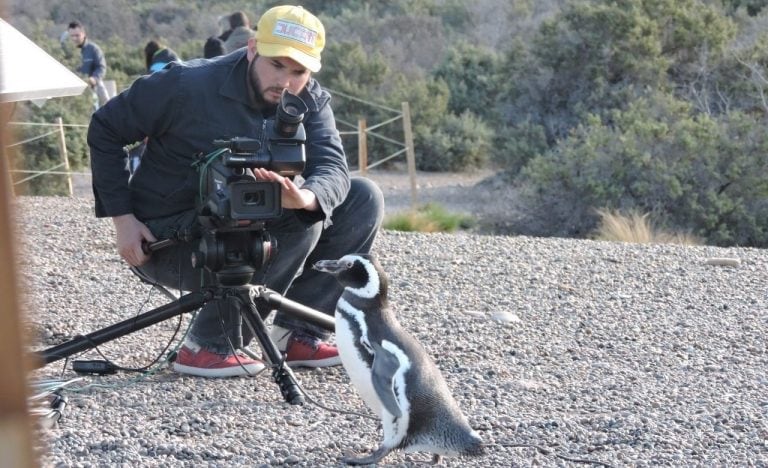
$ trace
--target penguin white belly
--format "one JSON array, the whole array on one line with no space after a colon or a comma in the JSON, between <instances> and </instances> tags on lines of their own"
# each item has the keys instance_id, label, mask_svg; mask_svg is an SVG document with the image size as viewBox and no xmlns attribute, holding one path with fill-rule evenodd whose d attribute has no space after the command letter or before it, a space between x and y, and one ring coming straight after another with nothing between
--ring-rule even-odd
<instances>
[{"instance_id":1,"label":"penguin white belly","mask_svg":"<svg viewBox=\"0 0 768 468\"><path fill-rule=\"evenodd\" d=\"M357 390L363 400L376 415L381 417L382 413L382 405L373 387L371 376L371 370L367 363L363 360L358 351L358 346L361 344L355 342L355 336L352 330L356 328L354 324L350 324L343 314L335 313L335 319L336 323L335 328L336 342L342 363L350 379L352 384Z\"/></svg>"}]
</instances>

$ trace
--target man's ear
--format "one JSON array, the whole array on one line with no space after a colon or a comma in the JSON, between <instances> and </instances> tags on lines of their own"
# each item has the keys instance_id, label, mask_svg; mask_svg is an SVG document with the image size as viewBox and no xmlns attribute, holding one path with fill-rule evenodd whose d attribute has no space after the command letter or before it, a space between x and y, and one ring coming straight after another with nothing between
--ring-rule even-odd
<instances>
[{"instance_id":1,"label":"man's ear","mask_svg":"<svg viewBox=\"0 0 768 468\"><path fill-rule=\"evenodd\" d=\"M247 46L247 57L249 61L253 60L254 58L257 54L256 44L257 44L255 37L251 37L248 39Z\"/></svg>"}]
</instances>

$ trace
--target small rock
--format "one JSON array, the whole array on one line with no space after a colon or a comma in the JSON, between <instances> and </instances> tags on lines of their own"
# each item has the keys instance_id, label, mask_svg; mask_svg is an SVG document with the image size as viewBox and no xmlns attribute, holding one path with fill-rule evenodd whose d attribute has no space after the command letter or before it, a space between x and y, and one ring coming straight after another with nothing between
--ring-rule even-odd
<instances>
[{"instance_id":1,"label":"small rock","mask_svg":"<svg viewBox=\"0 0 768 468\"><path fill-rule=\"evenodd\" d=\"M499 311L491 313L491 318L496 321L505 324L522 323L522 320L516 315L508 312Z\"/></svg>"},{"instance_id":2,"label":"small rock","mask_svg":"<svg viewBox=\"0 0 768 468\"><path fill-rule=\"evenodd\" d=\"M720 257L715 257L711 258L708 258L705 262L706 265L727 266L736 267L740 265L740 259L736 258Z\"/></svg>"},{"instance_id":3,"label":"small rock","mask_svg":"<svg viewBox=\"0 0 768 468\"><path fill-rule=\"evenodd\" d=\"M284 464L293 465L293 464L297 464L301 461L300 457L299 457L295 455L290 455L284 460Z\"/></svg>"},{"instance_id":4,"label":"small rock","mask_svg":"<svg viewBox=\"0 0 768 468\"><path fill-rule=\"evenodd\" d=\"M465 314L475 318L483 318L487 315L484 312L475 310L463 310L462 312Z\"/></svg>"}]
</instances>

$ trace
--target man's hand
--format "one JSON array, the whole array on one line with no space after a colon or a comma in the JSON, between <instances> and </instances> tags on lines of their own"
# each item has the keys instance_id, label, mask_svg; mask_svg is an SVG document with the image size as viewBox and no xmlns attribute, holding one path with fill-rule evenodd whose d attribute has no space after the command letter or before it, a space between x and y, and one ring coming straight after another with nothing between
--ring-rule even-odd
<instances>
[{"instance_id":1,"label":"man's hand","mask_svg":"<svg viewBox=\"0 0 768 468\"><path fill-rule=\"evenodd\" d=\"M94 77L90 76L88 78L88 82L90 86L90 87L94 87L96 84L96 80Z\"/></svg>"},{"instance_id":2,"label":"man's hand","mask_svg":"<svg viewBox=\"0 0 768 468\"><path fill-rule=\"evenodd\" d=\"M142 248L143 241L152 242L157 241L147 226L135 218L133 213L114 217L112 219L116 229L116 236L117 248L120 255L126 262L132 266L140 266L148 261L149 255L145 254Z\"/></svg>"},{"instance_id":3,"label":"man's hand","mask_svg":"<svg viewBox=\"0 0 768 468\"><path fill-rule=\"evenodd\" d=\"M253 172L258 180L276 182L281 185L281 189L282 207L289 209L304 209L310 211L317 211L319 208L316 195L310 190L300 188L290 179L268 170L261 168L254 168Z\"/></svg>"}]
</instances>

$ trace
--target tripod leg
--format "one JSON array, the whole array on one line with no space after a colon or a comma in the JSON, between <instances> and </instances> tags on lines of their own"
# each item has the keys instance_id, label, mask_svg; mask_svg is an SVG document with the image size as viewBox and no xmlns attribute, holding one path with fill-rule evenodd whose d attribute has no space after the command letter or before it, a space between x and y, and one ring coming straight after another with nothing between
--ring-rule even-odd
<instances>
[{"instance_id":1,"label":"tripod leg","mask_svg":"<svg viewBox=\"0 0 768 468\"><path fill-rule=\"evenodd\" d=\"M268 334L267 328L258 311L256 306L251 298L248 290L242 290L237 292L244 306L242 312L244 321L259 341L263 351L270 363L274 366L273 375L273 379L278 385L285 401L293 405L302 405L304 402L304 398L299 389L298 384L294 375L290 368L283 361L282 356L277 347Z\"/></svg>"},{"instance_id":2,"label":"tripod leg","mask_svg":"<svg viewBox=\"0 0 768 468\"><path fill-rule=\"evenodd\" d=\"M45 350L40 353L42 365L48 364L122 336L129 334L183 313L193 311L212 299L213 295L210 291L201 291L187 294L173 302L105 328L96 331L84 336L79 336L69 341Z\"/></svg>"},{"instance_id":3,"label":"tripod leg","mask_svg":"<svg viewBox=\"0 0 768 468\"><path fill-rule=\"evenodd\" d=\"M287 312L293 316L315 324L331 332L335 332L335 321L334 317L286 298L278 293L263 286L254 286L253 288L255 295L260 301L264 301L273 309L278 309Z\"/></svg>"}]
</instances>

